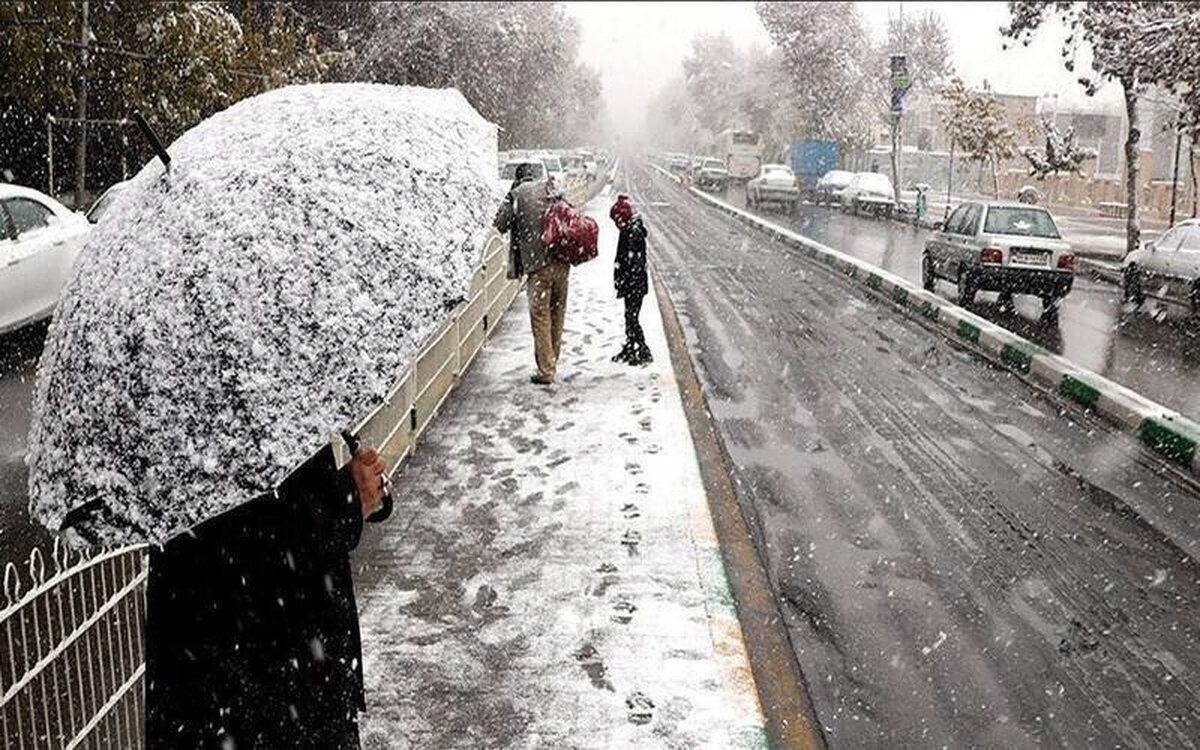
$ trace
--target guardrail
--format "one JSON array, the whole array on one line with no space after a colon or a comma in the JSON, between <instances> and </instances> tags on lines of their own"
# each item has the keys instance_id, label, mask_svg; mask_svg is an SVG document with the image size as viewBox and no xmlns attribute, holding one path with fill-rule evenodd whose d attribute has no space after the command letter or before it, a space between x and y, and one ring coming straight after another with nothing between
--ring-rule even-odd
<instances>
[{"instance_id":1,"label":"guardrail","mask_svg":"<svg viewBox=\"0 0 1200 750\"><path fill-rule=\"evenodd\" d=\"M139 546L101 552L93 556L72 554L56 540L52 556L53 571L48 578L41 550L34 549L29 561L30 590L22 596L20 576L11 562L4 575L5 608L0 613L0 726L5 748L73 748L81 746L136 748L143 746L144 689L143 631L147 567L145 547Z\"/></svg>"},{"instance_id":2,"label":"guardrail","mask_svg":"<svg viewBox=\"0 0 1200 750\"><path fill-rule=\"evenodd\" d=\"M56 539L51 556L54 571L47 577L43 553L35 548L28 561L29 590L24 592L19 569L10 561L4 571L4 600L0 609L0 733L4 748L30 749L92 747L144 748L144 630L147 546L137 545L85 554L71 552ZM357 437L377 448L393 474L400 467L518 293L523 283L506 278L508 243L493 233L484 243L481 261L471 280L468 295L424 345L385 400L356 428ZM579 204L589 197L589 183L577 181L564 190L569 201Z\"/></svg>"}]
</instances>

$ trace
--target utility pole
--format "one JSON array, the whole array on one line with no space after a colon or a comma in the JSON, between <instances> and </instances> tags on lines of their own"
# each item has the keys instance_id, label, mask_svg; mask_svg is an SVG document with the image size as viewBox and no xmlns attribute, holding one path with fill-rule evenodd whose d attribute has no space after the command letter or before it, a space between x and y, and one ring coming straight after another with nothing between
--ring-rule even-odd
<instances>
[{"instance_id":1,"label":"utility pole","mask_svg":"<svg viewBox=\"0 0 1200 750\"><path fill-rule=\"evenodd\" d=\"M902 123L903 101L909 85L907 69L906 43L903 14L903 3L899 2L900 52L890 55L891 101L891 130L892 152L891 157L895 210L899 211L901 207L902 149Z\"/></svg>"},{"instance_id":2,"label":"utility pole","mask_svg":"<svg viewBox=\"0 0 1200 750\"><path fill-rule=\"evenodd\" d=\"M76 144L75 210L82 210L86 185L87 131L87 103L88 85L87 70L89 62L89 40L91 35L89 25L89 0L82 0L81 8L79 70L77 101L78 137Z\"/></svg>"}]
</instances>

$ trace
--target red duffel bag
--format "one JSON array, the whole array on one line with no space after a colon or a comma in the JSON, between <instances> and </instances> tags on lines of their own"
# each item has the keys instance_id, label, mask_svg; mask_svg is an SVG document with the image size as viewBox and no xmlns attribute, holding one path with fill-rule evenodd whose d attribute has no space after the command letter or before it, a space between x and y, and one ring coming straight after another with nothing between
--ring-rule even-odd
<instances>
[{"instance_id":1,"label":"red duffel bag","mask_svg":"<svg viewBox=\"0 0 1200 750\"><path fill-rule=\"evenodd\" d=\"M555 257L572 265L578 265L598 257L598 224L594 219L580 213L564 200L558 199L552 201L543 214L541 239Z\"/></svg>"}]
</instances>

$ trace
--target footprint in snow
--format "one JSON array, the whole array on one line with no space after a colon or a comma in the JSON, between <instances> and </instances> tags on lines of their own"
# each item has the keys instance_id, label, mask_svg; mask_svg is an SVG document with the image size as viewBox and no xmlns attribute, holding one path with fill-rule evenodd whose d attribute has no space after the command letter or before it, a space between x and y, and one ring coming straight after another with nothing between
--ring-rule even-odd
<instances>
[{"instance_id":1,"label":"footprint in snow","mask_svg":"<svg viewBox=\"0 0 1200 750\"><path fill-rule=\"evenodd\" d=\"M633 619L633 614L638 608L631 602L622 599L614 603L612 607L613 613L610 619L617 624L628 624Z\"/></svg>"},{"instance_id":2,"label":"footprint in snow","mask_svg":"<svg viewBox=\"0 0 1200 750\"><path fill-rule=\"evenodd\" d=\"M637 505L632 503L626 503L621 509L623 514L626 519L633 519L640 516L640 512Z\"/></svg>"},{"instance_id":3,"label":"footprint in snow","mask_svg":"<svg viewBox=\"0 0 1200 750\"><path fill-rule=\"evenodd\" d=\"M628 721L634 724L643 725L652 722L655 705L651 699L639 691L629 694L626 700L627 712Z\"/></svg>"}]
</instances>

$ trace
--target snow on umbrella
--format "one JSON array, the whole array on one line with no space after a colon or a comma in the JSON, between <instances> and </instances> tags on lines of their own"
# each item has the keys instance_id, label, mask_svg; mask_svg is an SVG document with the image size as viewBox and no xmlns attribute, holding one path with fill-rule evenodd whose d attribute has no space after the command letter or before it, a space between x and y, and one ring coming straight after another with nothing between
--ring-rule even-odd
<instances>
[{"instance_id":1,"label":"snow on umbrella","mask_svg":"<svg viewBox=\"0 0 1200 750\"><path fill-rule=\"evenodd\" d=\"M90 543L159 542L271 489L330 438L378 403L455 301L465 297L484 230L495 204L496 132L456 91L364 84L321 84L283 88L245 100L195 126L172 144L170 171L154 160L132 180L94 231L59 301L39 368L28 456L31 511L48 528L58 531L73 508L71 529Z\"/></svg>"}]
</instances>

